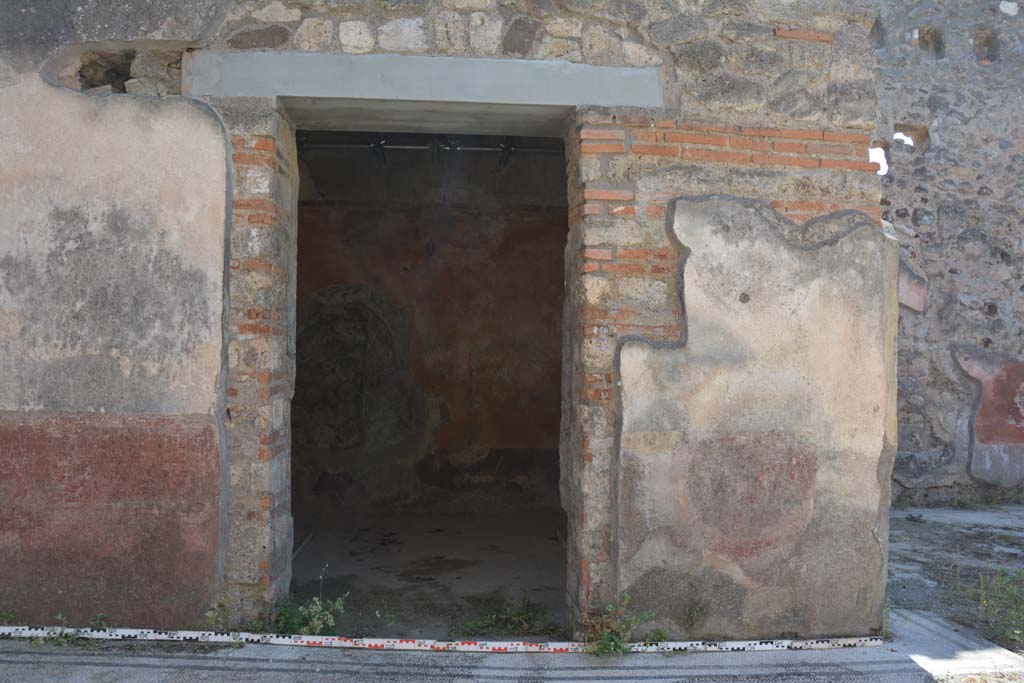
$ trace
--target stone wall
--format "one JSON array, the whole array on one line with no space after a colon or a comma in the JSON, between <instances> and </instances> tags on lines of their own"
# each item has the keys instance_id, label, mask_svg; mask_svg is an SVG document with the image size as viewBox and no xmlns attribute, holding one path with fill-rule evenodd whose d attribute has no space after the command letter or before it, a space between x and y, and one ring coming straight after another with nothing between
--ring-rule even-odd
<instances>
[{"instance_id":1,"label":"stone wall","mask_svg":"<svg viewBox=\"0 0 1024 683\"><path fill-rule=\"evenodd\" d=\"M298 522L324 524L347 513L508 514L530 508L558 506L557 493L563 258L567 229L563 154L515 152L502 168L496 152L443 152L433 161L428 151L389 151L382 166L371 150L310 149L300 153L303 175L299 217L296 392L292 405L293 508Z\"/></svg>"},{"instance_id":2,"label":"stone wall","mask_svg":"<svg viewBox=\"0 0 1024 683\"><path fill-rule=\"evenodd\" d=\"M728 194L760 201L799 221L844 208L860 208L877 217L880 186L865 152L875 120L875 78L869 34L873 13L858 1L578 0L523 2L516 0L271 0L193 0L183 5L157 1L113 18L103 12L72 14L50 8L47 20L25 19L7 6L0 7L0 73L41 68L50 81L79 87L88 52L193 47L407 53L574 61L659 67L664 80L664 110L578 110L566 136L570 226L565 258L566 290L560 453L562 502L569 516L568 602L577 626L631 585L625 547L650 529L620 523L648 502L620 496L622 402L617 351L625 341L658 346L686 342L686 298L678 275L682 249L667 224L671 200L682 195ZM289 405L294 379L297 174L294 127L275 100L235 98L209 102L222 115L232 147L229 295L226 305L228 373L224 415L228 449L228 526L220 600L239 619L265 608L288 592L292 538L289 466ZM867 491L884 492L888 461L883 447L841 485L825 477L798 492L800 506L835 501ZM857 632L880 627L880 592L872 589L856 609L792 622L799 633ZM844 515L832 528L855 527L858 539L871 535L881 550L867 577L885 575L885 503L873 515ZM713 632L714 624L689 624L666 603L654 607L675 635ZM782 623L756 611L727 636L773 633ZM870 417L861 415L872 438L884 444L885 409ZM122 70L113 69L108 91L129 90ZM792 592L774 604L779 610L797 609ZM847 606L858 587L845 586L836 603ZM774 567L781 571L797 554L789 546ZM678 491L690 486L690 473L674 472ZM885 312L850 311L854 319ZM815 556L826 556L831 548L818 543ZM663 549L670 559L681 547ZM864 261L865 274L879 264Z\"/></svg>"},{"instance_id":3,"label":"stone wall","mask_svg":"<svg viewBox=\"0 0 1024 683\"><path fill-rule=\"evenodd\" d=\"M719 1L621 0L546 0L531 2L516 0L399 0L329 2L305 0L274 0L268 3L236 2L229 8L208 47L232 49L335 51L354 53L402 53L566 60L591 64L664 67L665 101L671 111L760 123L826 122L834 126L870 127L874 121L874 86L870 50L865 38L871 19L869 7L848 0L823 6L815 1L778 2L770 0Z\"/></svg>"},{"instance_id":4,"label":"stone wall","mask_svg":"<svg viewBox=\"0 0 1024 683\"><path fill-rule=\"evenodd\" d=\"M1024 356L1024 287L1021 196L1024 192L1024 173L1021 71L1024 52L1024 15L1016 2L929 2L896 7L884 2L871 36L877 52L880 101L878 135L887 143L890 171L883 180L884 218L893 223L901 244L907 305L901 307L899 367L900 452L894 478L908 500L946 500L973 495L956 489L978 485L1018 486L1024 478L1024 418L1021 414L1019 368ZM1003 425L995 441L978 431L979 419ZM892 138L898 132L914 141L912 146Z\"/></svg>"},{"instance_id":5,"label":"stone wall","mask_svg":"<svg viewBox=\"0 0 1024 683\"><path fill-rule=\"evenodd\" d=\"M224 541L222 482L226 458L221 421L225 234L226 149L223 130L215 114L200 102L89 97L53 88L30 74L0 88L0 215L0 500L0 601L23 621L50 623L58 613L81 624L100 611L118 622L169 626L190 623L204 610L221 580Z\"/></svg>"},{"instance_id":6,"label":"stone wall","mask_svg":"<svg viewBox=\"0 0 1024 683\"><path fill-rule=\"evenodd\" d=\"M270 100L238 99L212 102L222 116L230 138L233 165L229 264L230 292L224 310L228 320L228 367L225 411L229 453L231 503L225 563L225 581L217 602L235 620L262 612L289 593L293 544L290 457L290 403L294 389L296 265L296 222L299 184L294 128Z\"/></svg>"}]
</instances>

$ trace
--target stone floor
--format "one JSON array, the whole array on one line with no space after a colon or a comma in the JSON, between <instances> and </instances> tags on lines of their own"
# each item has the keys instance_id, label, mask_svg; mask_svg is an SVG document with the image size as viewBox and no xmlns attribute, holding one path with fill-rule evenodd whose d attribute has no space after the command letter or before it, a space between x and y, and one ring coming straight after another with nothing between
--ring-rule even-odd
<instances>
[{"instance_id":1,"label":"stone floor","mask_svg":"<svg viewBox=\"0 0 1024 683\"><path fill-rule=\"evenodd\" d=\"M378 681L394 683L441 683L502 681L568 683L646 682L741 683L1000 683L1020 683L1024 659L928 613L892 610L893 638L882 646L824 650L694 653L659 653L598 657L580 654L483 654L324 649L290 646L253 645L216 647L201 644L124 641L104 642L88 641L65 647L21 641L0 641L0 683L182 683L195 681L265 683L326 683L330 681Z\"/></svg>"},{"instance_id":2,"label":"stone floor","mask_svg":"<svg viewBox=\"0 0 1024 683\"><path fill-rule=\"evenodd\" d=\"M338 633L363 637L400 634L405 637L445 639L513 602L527 600L536 607L536 613L551 617L548 632L537 636L539 640L567 638L565 611L565 556L562 514L558 512L524 514L513 517L365 517L344 528L317 528L300 548L293 563L293 591L301 601L319 594L332 599L346 593L346 613L338 622ZM514 636L495 632L493 636Z\"/></svg>"},{"instance_id":3,"label":"stone floor","mask_svg":"<svg viewBox=\"0 0 1024 683\"><path fill-rule=\"evenodd\" d=\"M86 650L0 641L0 683L191 683L198 681L222 683L327 683L372 681L378 683L682 683L925 683L932 680L920 666L906 656L880 648L858 648L823 651L729 652L680 655L650 654L600 658L581 654L471 654L459 653L381 652L256 645L202 652L151 648L142 643Z\"/></svg>"},{"instance_id":4,"label":"stone floor","mask_svg":"<svg viewBox=\"0 0 1024 683\"><path fill-rule=\"evenodd\" d=\"M1024 642L1014 640L992 623L991 612L981 609L981 601L999 599L1000 569L1005 573L1002 593L1017 591L1018 618L1024 623L1024 578L1017 573L1024 571L1024 505L972 509L914 508L892 511L891 520L888 596L891 607L929 611L963 625L976 628L981 634L1011 649L1024 650Z\"/></svg>"}]
</instances>

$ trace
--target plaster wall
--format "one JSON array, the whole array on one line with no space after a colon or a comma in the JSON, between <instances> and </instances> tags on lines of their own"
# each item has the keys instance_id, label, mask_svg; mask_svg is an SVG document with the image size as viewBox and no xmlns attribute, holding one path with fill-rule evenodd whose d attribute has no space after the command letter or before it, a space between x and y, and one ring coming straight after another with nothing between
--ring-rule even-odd
<instances>
[{"instance_id":1,"label":"plaster wall","mask_svg":"<svg viewBox=\"0 0 1024 683\"><path fill-rule=\"evenodd\" d=\"M0 600L25 620L46 622L58 613L80 621L102 611L114 619L169 625L193 621L217 588L223 556L222 472L226 456L221 431L225 223L227 163L223 129L216 115L201 103L177 99L88 98L27 75L0 87L0 142L4 150L0 179L0 497L6 503L0 521Z\"/></svg>"},{"instance_id":2,"label":"plaster wall","mask_svg":"<svg viewBox=\"0 0 1024 683\"><path fill-rule=\"evenodd\" d=\"M895 451L896 243L863 214L839 213L799 226L756 204L714 196L676 199L669 228L686 250L680 266L685 324L682 346L625 340L619 353L622 423L617 461L613 466L618 499L616 543L619 591L628 592L640 608L658 616L657 625L686 638L715 638L739 631L758 638L793 632L812 635L879 630L886 572L888 477Z\"/></svg>"}]
</instances>

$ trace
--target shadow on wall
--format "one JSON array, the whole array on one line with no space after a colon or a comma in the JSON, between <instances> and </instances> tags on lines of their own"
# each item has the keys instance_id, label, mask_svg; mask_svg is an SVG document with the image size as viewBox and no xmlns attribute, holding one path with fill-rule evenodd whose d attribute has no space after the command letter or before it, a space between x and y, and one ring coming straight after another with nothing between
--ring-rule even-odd
<instances>
[{"instance_id":1,"label":"shadow on wall","mask_svg":"<svg viewBox=\"0 0 1024 683\"><path fill-rule=\"evenodd\" d=\"M293 475L297 488L311 492L321 502L338 508L354 497L366 497L373 477L391 478L386 462L409 468L408 455L420 452L425 448L425 400L413 382L411 367L411 318L397 307L381 300L371 288L360 284L331 286L320 290L305 300L300 308L297 332L297 363L296 390L292 406L293 448L298 452Z\"/></svg>"}]
</instances>

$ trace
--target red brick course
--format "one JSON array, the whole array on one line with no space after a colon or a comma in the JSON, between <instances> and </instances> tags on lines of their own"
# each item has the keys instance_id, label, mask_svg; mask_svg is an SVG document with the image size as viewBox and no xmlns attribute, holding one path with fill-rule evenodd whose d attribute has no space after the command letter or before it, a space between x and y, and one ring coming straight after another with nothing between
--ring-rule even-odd
<instances>
[{"instance_id":1,"label":"red brick course","mask_svg":"<svg viewBox=\"0 0 1024 683\"><path fill-rule=\"evenodd\" d=\"M788 39L827 43L832 43L834 39L832 33L806 29L795 29L779 27L774 30L775 36L779 38Z\"/></svg>"}]
</instances>

